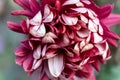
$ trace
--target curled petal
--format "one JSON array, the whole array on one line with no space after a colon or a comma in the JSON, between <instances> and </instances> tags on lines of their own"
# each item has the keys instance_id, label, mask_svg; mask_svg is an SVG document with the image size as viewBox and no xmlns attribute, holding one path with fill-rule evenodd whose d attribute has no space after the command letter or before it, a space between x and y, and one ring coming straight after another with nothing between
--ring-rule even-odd
<instances>
[{"instance_id":1,"label":"curled petal","mask_svg":"<svg viewBox=\"0 0 120 80\"><path fill-rule=\"evenodd\" d=\"M46 32L45 26L46 25L42 24L39 26L35 26L30 28L30 32L33 36L37 37L41 37L45 36Z\"/></svg>"},{"instance_id":2,"label":"curled petal","mask_svg":"<svg viewBox=\"0 0 120 80\"><path fill-rule=\"evenodd\" d=\"M30 24L33 25L37 25L37 26L41 24L42 19L42 15L40 11L30 20Z\"/></svg>"}]
</instances>

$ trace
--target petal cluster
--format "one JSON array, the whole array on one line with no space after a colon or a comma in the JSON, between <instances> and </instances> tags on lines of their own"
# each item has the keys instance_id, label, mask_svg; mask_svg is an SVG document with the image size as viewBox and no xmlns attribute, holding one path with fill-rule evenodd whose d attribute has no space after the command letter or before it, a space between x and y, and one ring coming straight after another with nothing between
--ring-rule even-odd
<instances>
[{"instance_id":1,"label":"petal cluster","mask_svg":"<svg viewBox=\"0 0 120 80\"><path fill-rule=\"evenodd\" d=\"M87 80L95 80L95 78L93 68L95 68L99 72L100 68L99 64L100 62L104 64L107 60L111 58L110 53L109 44L114 45L112 46L117 46L116 41L120 39L117 35L110 30L109 27L119 23L120 19L120 15L112 14L111 13L113 6L109 4L102 7L101 8L97 6L96 5L92 0L39 0L41 1L33 0L14 0L14 2L21 6L24 10L17 10L12 12L12 15L22 15L27 17L27 19L23 21L22 19L20 23L12 22L8 22L8 25L10 29L16 32L21 33L22 33L28 36L27 40L23 41L20 46L16 49L15 50L16 60L16 64L23 66L24 70L29 74L31 74L35 71L39 69L40 76L40 80L57 80L55 79L61 80L66 79L70 80L74 80L77 78L84 78Z\"/></svg>"}]
</instances>

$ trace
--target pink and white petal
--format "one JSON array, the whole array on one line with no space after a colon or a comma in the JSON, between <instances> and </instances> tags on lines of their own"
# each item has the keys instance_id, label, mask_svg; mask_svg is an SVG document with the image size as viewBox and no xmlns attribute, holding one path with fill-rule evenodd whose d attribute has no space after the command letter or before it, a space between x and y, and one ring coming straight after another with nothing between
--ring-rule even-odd
<instances>
[{"instance_id":1,"label":"pink and white petal","mask_svg":"<svg viewBox=\"0 0 120 80\"><path fill-rule=\"evenodd\" d=\"M85 45L85 48L84 46L81 52L83 52L91 49L95 46L92 44L89 44Z\"/></svg>"},{"instance_id":2,"label":"pink and white petal","mask_svg":"<svg viewBox=\"0 0 120 80\"><path fill-rule=\"evenodd\" d=\"M78 54L80 50L79 46L79 43L76 43L74 47L74 50L78 52Z\"/></svg>"},{"instance_id":3,"label":"pink and white petal","mask_svg":"<svg viewBox=\"0 0 120 80\"><path fill-rule=\"evenodd\" d=\"M89 30L85 29L84 30L78 31L77 30L77 34L80 38L84 38L89 36L90 32Z\"/></svg>"},{"instance_id":4,"label":"pink and white petal","mask_svg":"<svg viewBox=\"0 0 120 80\"><path fill-rule=\"evenodd\" d=\"M98 33L93 33L93 40L94 38L93 43L99 43L103 41L102 35L101 37Z\"/></svg>"},{"instance_id":5,"label":"pink and white petal","mask_svg":"<svg viewBox=\"0 0 120 80\"><path fill-rule=\"evenodd\" d=\"M82 41L81 41L79 46L81 50L86 44L86 41L84 40Z\"/></svg>"},{"instance_id":6,"label":"pink and white petal","mask_svg":"<svg viewBox=\"0 0 120 80\"><path fill-rule=\"evenodd\" d=\"M98 27L95 23L94 24L92 20L89 20L88 27L89 30L93 32L97 32L98 31Z\"/></svg>"},{"instance_id":7,"label":"pink and white petal","mask_svg":"<svg viewBox=\"0 0 120 80\"><path fill-rule=\"evenodd\" d=\"M81 7L85 6L84 5L83 3L79 1L79 2L76 3L76 6Z\"/></svg>"},{"instance_id":8,"label":"pink and white petal","mask_svg":"<svg viewBox=\"0 0 120 80\"><path fill-rule=\"evenodd\" d=\"M66 0L63 4L62 6L74 4L76 4L81 1L77 0Z\"/></svg>"},{"instance_id":9,"label":"pink and white petal","mask_svg":"<svg viewBox=\"0 0 120 80\"><path fill-rule=\"evenodd\" d=\"M36 62L32 67L33 70L36 70L39 66L40 68L41 62L42 64L42 59L41 59L37 61Z\"/></svg>"},{"instance_id":10,"label":"pink and white petal","mask_svg":"<svg viewBox=\"0 0 120 80\"><path fill-rule=\"evenodd\" d=\"M62 18L66 25L73 26L71 25L76 25L78 21L78 18L76 17L72 17L62 14Z\"/></svg>"},{"instance_id":11,"label":"pink and white petal","mask_svg":"<svg viewBox=\"0 0 120 80\"><path fill-rule=\"evenodd\" d=\"M48 23L46 22L51 22L52 21L54 17L53 12L49 12L51 13L46 17L44 18L43 22Z\"/></svg>"},{"instance_id":12,"label":"pink and white petal","mask_svg":"<svg viewBox=\"0 0 120 80\"><path fill-rule=\"evenodd\" d=\"M63 55L57 55L53 57L48 59L48 66L51 74L55 77L59 77L60 76L62 71L64 67L63 60Z\"/></svg>"},{"instance_id":13,"label":"pink and white petal","mask_svg":"<svg viewBox=\"0 0 120 80\"><path fill-rule=\"evenodd\" d=\"M44 45L43 49L42 50L42 57L44 57L46 53L47 49L47 45Z\"/></svg>"},{"instance_id":14,"label":"pink and white petal","mask_svg":"<svg viewBox=\"0 0 120 80\"><path fill-rule=\"evenodd\" d=\"M91 19L95 19L96 18L93 13L92 13L90 9L88 11L88 15Z\"/></svg>"},{"instance_id":15,"label":"pink and white petal","mask_svg":"<svg viewBox=\"0 0 120 80\"><path fill-rule=\"evenodd\" d=\"M35 26L30 28L30 33L35 37L41 37L45 36L46 32L45 26L46 25L42 24L39 26Z\"/></svg>"},{"instance_id":16,"label":"pink and white petal","mask_svg":"<svg viewBox=\"0 0 120 80\"><path fill-rule=\"evenodd\" d=\"M88 23L88 19L83 15L80 15L81 20L85 22L86 23Z\"/></svg>"},{"instance_id":17,"label":"pink and white petal","mask_svg":"<svg viewBox=\"0 0 120 80\"><path fill-rule=\"evenodd\" d=\"M107 56L108 53L107 53L109 49L108 43L106 42L101 43L103 44L98 44L94 45L98 48L99 52L99 54L104 58L102 59L106 60Z\"/></svg>"},{"instance_id":18,"label":"pink and white petal","mask_svg":"<svg viewBox=\"0 0 120 80\"><path fill-rule=\"evenodd\" d=\"M42 20L42 14L40 10L30 21L31 26L32 25L35 25L39 26L41 24Z\"/></svg>"},{"instance_id":19,"label":"pink and white petal","mask_svg":"<svg viewBox=\"0 0 120 80\"><path fill-rule=\"evenodd\" d=\"M46 58L48 59L53 57L57 55L56 52L56 50L50 50L46 52L45 57Z\"/></svg>"},{"instance_id":20,"label":"pink and white petal","mask_svg":"<svg viewBox=\"0 0 120 80\"><path fill-rule=\"evenodd\" d=\"M97 18L96 18L92 20L95 24L99 25L100 23L99 19Z\"/></svg>"},{"instance_id":21,"label":"pink and white petal","mask_svg":"<svg viewBox=\"0 0 120 80\"><path fill-rule=\"evenodd\" d=\"M46 37L42 38L42 42L45 43L55 43L54 39L53 38L49 36L44 36Z\"/></svg>"},{"instance_id":22,"label":"pink and white petal","mask_svg":"<svg viewBox=\"0 0 120 80\"><path fill-rule=\"evenodd\" d=\"M72 8L72 10L77 11L79 13L86 13L88 10L85 8Z\"/></svg>"},{"instance_id":23,"label":"pink and white petal","mask_svg":"<svg viewBox=\"0 0 120 80\"><path fill-rule=\"evenodd\" d=\"M46 18L50 13L51 12L50 9L47 4L46 4L44 8L44 17L42 18Z\"/></svg>"},{"instance_id":24,"label":"pink and white petal","mask_svg":"<svg viewBox=\"0 0 120 80\"><path fill-rule=\"evenodd\" d=\"M50 32L49 32L45 35L52 37L53 38L57 38L57 37L54 33Z\"/></svg>"},{"instance_id":25,"label":"pink and white petal","mask_svg":"<svg viewBox=\"0 0 120 80\"><path fill-rule=\"evenodd\" d=\"M88 0L80 0L86 4L90 5L92 3Z\"/></svg>"},{"instance_id":26,"label":"pink and white petal","mask_svg":"<svg viewBox=\"0 0 120 80\"><path fill-rule=\"evenodd\" d=\"M104 33L103 34L103 29L101 25L99 25L99 32L98 30L99 34L103 35Z\"/></svg>"},{"instance_id":27,"label":"pink and white petal","mask_svg":"<svg viewBox=\"0 0 120 80\"><path fill-rule=\"evenodd\" d=\"M33 53L33 58L35 59L39 59L40 58L42 54L41 45L37 47L37 48Z\"/></svg>"},{"instance_id":28,"label":"pink and white petal","mask_svg":"<svg viewBox=\"0 0 120 80\"><path fill-rule=\"evenodd\" d=\"M63 40L59 43L57 44L62 47L66 46L70 44L70 41L67 35L63 35Z\"/></svg>"}]
</instances>

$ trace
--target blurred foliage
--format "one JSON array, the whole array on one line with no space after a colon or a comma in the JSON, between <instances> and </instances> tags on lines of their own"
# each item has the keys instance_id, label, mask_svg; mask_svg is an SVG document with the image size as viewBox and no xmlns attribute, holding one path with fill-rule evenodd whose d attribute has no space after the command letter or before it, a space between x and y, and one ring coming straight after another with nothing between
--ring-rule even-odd
<instances>
[{"instance_id":1,"label":"blurred foliage","mask_svg":"<svg viewBox=\"0 0 120 80\"><path fill-rule=\"evenodd\" d=\"M23 40L24 40L24 36L11 31L7 28L6 21L12 20L13 21L20 21L21 18L24 18L22 17L14 17L10 15L10 12L13 10L20 8L21 7L18 7L15 3L14 5L13 0L0 0L0 3L4 4L3 5L3 7L0 6L0 8L2 8L4 9L1 9L0 14L0 80L29 80L28 76L27 75L21 67L16 65L14 61L15 57L13 52L15 47L17 47L22 39ZM112 56L111 60L108 61L106 65L101 65L101 71L96 73L97 79L98 80L120 80L120 75L119 77L120 72L120 68L117 64L117 62L115 58L116 58L116 50L118 49L111 47L112 51L112 53L111 51ZM118 13L120 13L120 0L94 0L97 4L101 6L102 5L103 5L107 3L113 3L115 4L115 8L114 8L113 12ZM115 32L117 32L117 34L120 34L120 25L118 25L115 27L110 28Z\"/></svg>"}]
</instances>

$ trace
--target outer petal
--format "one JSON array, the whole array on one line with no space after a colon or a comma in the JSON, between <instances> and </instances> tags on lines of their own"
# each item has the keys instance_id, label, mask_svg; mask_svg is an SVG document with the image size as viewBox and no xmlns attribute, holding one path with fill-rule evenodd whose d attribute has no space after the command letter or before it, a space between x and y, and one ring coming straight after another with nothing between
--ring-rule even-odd
<instances>
[{"instance_id":1,"label":"outer petal","mask_svg":"<svg viewBox=\"0 0 120 80\"><path fill-rule=\"evenodd\" d=\"M120 23L120 15L116 14L111 14L106 18L101 21L108 27L114 26L115 25L119 23Z\"/></svg>"},{"instance_id":2,"label":"outer petal","mask_svg":"<svg viewBox=\"0 0 120 80\"><path fill-rule=\"evenodd\" d=\"M12 22L8 21L10 22L7 22L8 27L12 30L16 32L23 33L22 29L19 23Z\"/></svg>"},{"instance_id":3,"label":"outer petal","mask_svg":"<svg viewBox=\"0 0 120 80\"><path fill-rule=\"evenodd\" d=\"M34 16L33 15L30 11L26 10L15 10L14 12L13 10L11 14L14 15L19 16L17 15L22 15L30 17Z\"/></svg>"},{"instance_id":4,"label":"outer petal","mask_svg":"<svg viewBox=\"0 0 120 80\"><path fill-rule=\"evenodd\" d=\"M35 0L29 0L30 7L33 13L37 13L40 9L40 7L37 1Z\"/></svg>"},{"instance_id":5,"label":"outer petal","mask_svg":"<svg viewBox=\"0 0 120 80\"><path fill-rule=\"evenodd\" d=\"M32 55L29 55L26 59L25 61L24 59L23 66L23 67L26 72L30 72L32 67L33 60Z\"/></svg>"},{"instance_id":6,"label":"outer petal","mask_svg":"<svg viewBox=\"0 0 120 80\"><path fill-rule=\"evenodd\" d=\"M29 1L28 3L29 0L14 0L14 2L15 2L19 5L25 9L30 9L29 5Z\"/></svg>"}]
</instances>

